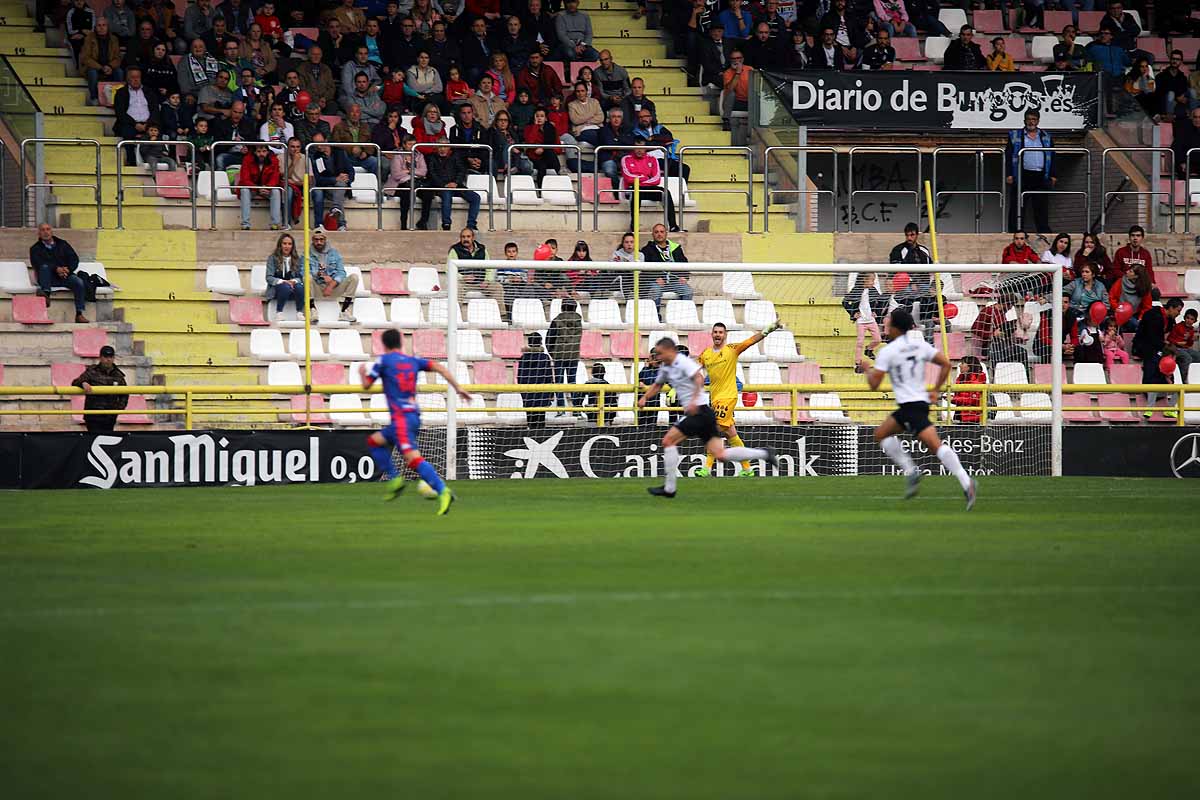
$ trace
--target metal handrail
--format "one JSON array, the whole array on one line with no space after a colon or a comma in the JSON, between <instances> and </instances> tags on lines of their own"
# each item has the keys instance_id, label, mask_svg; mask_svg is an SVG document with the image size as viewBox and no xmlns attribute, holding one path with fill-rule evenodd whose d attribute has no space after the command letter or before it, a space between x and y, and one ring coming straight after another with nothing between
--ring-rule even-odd
<instances>
[{"instance_id":1,"label":"metal handrail","mask_svg":"<svg viewBox=\"0 0 1200 800\"><path fill-rule=\"evenodd\" d=\"M566 143L554 145L522 144L518 143L509 145L506 151L506 160L509 168L505 183L506 230L512 230L512 157L513 151L538 147L554 147L576 151L576 180L574 192L576 201L577 219L577 231L582 231L582 150L579 145ZM540 187L536 187L535 192L540 196L544 190Z\"/></svg>"},{"instance_id":2,"label":"metal handrail","mask_svg":"<svg viewBox=\"0 0 1200 800\"><path fill-rule=\"evenodd\" d=\"M124 230L123 221L124 185L122 152L124 147L151 144L148 140L128 140L122 139L116 143L116 167L117 171L116 186L116 200L117 230ZM194 171L187 183L192 214L192 230L197 230L197 196ZM185 140L157 140L152 144L159 145L182 146L189 148L189 163L196 164L196 148L193 142ZM134 184L138 188L147 188L155 184L139 183Z\"/></svg>"},{"instance_id":3,"label":"metal handrail","mask_svg":"<svg viewBox=\"0 0 1200 800\"><path fill-rule=\"evenodd\" d=\"M215 178L218 147L226 145L236 145L249 147L266 146L273 151L278 149L279 142L234 140L214 141L210 149L209 156L210 175L214 176L210 181L210 226L213 231L217 229L216 215L217 209L217 190ZM281 194L281 208L286 215L287 209L282 207L286 205L286 197L287 177L289 173L289 152L284 148L281 164L281 184L277 186L252 186L230 187L231 191L235 188L279 190Z\"/></svg>"},{"instance_id":4,"label":"metal handrail","mask_svg":"<svg viewBox=\"0 0 1200 800\"><path fill-rule=\"evenodd\" d=\"M923 186L922 173L922 151L916 146L899 146L895 147L879 146L856 146L849 149L848 179L852 187L854 172L853 168L855 154L860 152L865 153L878 153L898 155L904 154L916 156L917 177L916 185L919 189L908 190L851 189L848 198L848 232L854 232L854 199L856 194L863 193L881 195L896 195L911 196L914 201L915 210L919 216L921 203L919 187Z\"/></svg>"},{"instance_id":5,"label":"metal handrail","mask_svg":"<svg viewBox=\"0 0 1200 800\"><path fill-rule=\"evenodd\" d=\"M1085 184L1087 190L1066 191L1062 190L1023 190L1023 184L1022 177L1024 170L1018 167L1015 171L1014 180L1016 186L1017 218L1017 227L1022 230L1024 226L1024 196L1029 195L1037 195L1082 196L1085 202L1085 229L1087 221L1091 219L1091 197L1090 190L1092 175L1091 151L1084 147L1064 147L1058 146L1042 147L1022 147L1018 158L1023 162L1025 153L1032 152L1038 152L1049 153L1053 155L1062 154L1082 155L1086 157L1087 179Z\"/></svg>"},{"instance_id":6,"label":"metal handrail","mask_svg":"<svg viewBox=\"0 0 1200 800\"><path fill-rule=\"evenodd\" d=\"M449 143L427 142L414 144L410 152L414 154L414 169L410 169L409 191L410 197L410 214L416 213L417 191L415 171L415 153L422 151L431 151L443 147L451 149L468 150L481 150L486 152L487 168L486 173L489 177L486 190L488 201L489 230L494 230L494 200L493 189L494 179L492 167L494 156L491 147L485 144ZM468 189L465 185L461 187L442 187L424 186L420 187L420 191L450 192L455 193L476 192L480 189Z\"/></svg>"},{"instance_id":7,"label":"metal handrail","mask_svg":"<svg viewBox=\"0 0 1200 800\"><path fill-rule=\"evenodd\" d=\"M678 148L679 163L680 197L679 219L681 223L687 198L684 191L684 173L685 155L687 151L703 151L707 155L720 155L724 153L739 154L746 156L748 169L745 190L735 189L689 189L687 194L714 193L729 193L746 194L748 224L747 232L751 232L753 228L754 202L753 197L754 151L750 146L712 146L688 145ZM732 179L737 176L731 176L731 183L738 182Z\"/></svg>"},{"instance_id":8,"label":"metal handrail","mask_svg":"<svg viewBox=\"0 0 1200 800\"><path fill-rule=\"evenodd\" d=\"M598 145L593 148L593 187L595 195L593 199L593 231L599 231L599 216L600 196L605 192L619 197L621 193L627 191L632 193L632 189L622 189L618 186L610 189L601 189L599 183L601 158L599 156L602 151L623 152L632 152L640 149L648 153L655 150L661 150L666 156L665 160L669 160L669 148L661 145L655 145L647 143L646 145ZM668 227L667 205L663 202L662 207L663 225ZM663 175L664 183L662 188L666 191L665 174L665 169Z\"/></svg>"},{"instance_id":9,"label":"metal handrail","mask_svg":"<svg viewBox=\"0 0 1200 800\"><path fill-rule=\"evenodd\" d=\"M27 145L69 145L73 146L90 145L95 151L95 183L89 184L38 182L25 184L21 193L22 207L21 223L23 227L28 217L28 197L30 189L59 187L64 188L93 188L98 230L103 228L102 205L102 179L101 144L97 139L87 138L29 138L21 141L20 173L23 180L27 172Z\"/></svg>"},{"instance_id":10,"label":"metal handrail","mask_svg":"<svg viewBox=\"0 0 1200 800\"><path fill-rule=\"evenodd\" d=\"M934 189L934 213L937 214L939 196L967 195L975 197L975 233L980 233L980 222L982 214L981 198L994 195L999 196L999 207L1002 232L1007 224L1006 210L1008 158L1005 148L975 148L946 146L935 148L932 154L932 181ZM976 159L976 190L938 190L938 158L939 154L962 155L974 155ZM981 188L983 184L984 155L1000 155L1002 170L999 190L985 190Z\"/></svg>"},{"instance_id":11,"label":"metal handrail","mask_svg":"<svg viewBox=\"0 0 1200 800\"><path fill-rule=\"evenodd\" d=\"M1193 154L1200 153L1200 147L1191 148L1185 153L1184 170L1185 196L1185 233L1190 233L1190 225L1192 201L1192 193L1190 188L1191 174L1191 166L1193 158ZM1172 174L1172 181L1176 179Z\"/></svg>"},{"instance_id":12,"label":"metal handrail","mask_svg":"<svg viewBox=\"0 0 1200 800\"><path fill-rule=\"evenodd\" d=\"M1154 175L1157 169L1150 169L1150 187L1150 191L1104 191L1101 212L1100 231L1105 232L1108 201L1110 197L1127 195L1140 196L1149 196L1153 205L1155 195L1167 195L1170 212L1170 232L1174 233L1176 229L1175 216L1174 173L1174 150L1169 147L1133 146L1105 147L1102 153L1100 175L1102 191L1106 185L1106 166L1109 153L1116 152L1140 152L1153 153L1166 152L1169 156L1168 174L1171 178L1167 190L1156 189ZM1151 165L1155 156L1151 155Z\"/></svg>"},{"instance_id":13,"label":"metal handrail","mask_svg":"<svg viewBox=\"0 0 1200 800\"><path fill-rule=\"evenodd\" d=\"M802 197L814 194L818 195L818 203L821 194L829 194L831 197L834 232L838 232L837 198L838 194L838 151L834 147L811 146L769 146L764 151L763 183L764 187L764 232L769 232L769 211L772 194L797 194ZM834 159L833 174L833 189L776 189L771 187L770 174L771 154L776 151L781 152L814 153L823 153L832 154ZM806 172L797 176L797 186L801 186L807 176Z\"/></svg>"},{"instance_id":14,"label":"metal handrail","mask_svg":"<svg viewBox=\"0 0 1200 800\"><path fill-rule=\"evenodd\" d=\"M304 155L306 162L306 170L310 160L310 152L312 148L325 146L342 149L365 148L373 148L376 156L376 186L375 190L377 219L377 230L383 230L382 149L379 145L373 142L338 142L326 141L324 142L311 142L305 146ZM341 191L352 192L352 185L344 188L338 187L318 187L314 185L314 181L309 181L309 192L315 192ZM354 171L352 166L351 173L351 184L353 184L353 175ZM285 161L285 185L287 174Z\"/></svg>"}]
</instances>

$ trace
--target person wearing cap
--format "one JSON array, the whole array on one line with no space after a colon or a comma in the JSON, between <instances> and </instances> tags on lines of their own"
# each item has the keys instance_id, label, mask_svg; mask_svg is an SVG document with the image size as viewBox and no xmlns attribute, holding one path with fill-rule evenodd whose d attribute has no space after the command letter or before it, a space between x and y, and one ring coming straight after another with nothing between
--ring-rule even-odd
<instances>
[{"instance_id":1,"label":"person wearing cap","mask_svg":"<svg viewBox=\"0 0 1200 800\"><path fill-rule=\"evenodd\" d=\"M359 279L358 274L347 274L340 253L327 242L327 233L323 227L317 227L312 234L309 268L311 278L315 283L321 298L340 300L339 320L352 323L356 321L350 313L350 308L357 291ZM316 293L309 291L309 297L316 297Z\"/></svg>"},{"instance_id":2,"label":"person wearing cap","mask_svg":"<svg viewBox=\"0 0 1200 800\"><path fill-rule=\"evenodd\" d=\"M127 394L93 394L93 386L127 386L124 372L114 364L115 352L113 347L106 345L100 349L98 363L87 367L71 384L82 389L86 396L84 406L85 411L96 410L118 410L126 408L129 398ZM114 414L86 414L84 418L86 429L90 432L110 432L114 430L118 415Z\"/></svg>"}]
</instances>

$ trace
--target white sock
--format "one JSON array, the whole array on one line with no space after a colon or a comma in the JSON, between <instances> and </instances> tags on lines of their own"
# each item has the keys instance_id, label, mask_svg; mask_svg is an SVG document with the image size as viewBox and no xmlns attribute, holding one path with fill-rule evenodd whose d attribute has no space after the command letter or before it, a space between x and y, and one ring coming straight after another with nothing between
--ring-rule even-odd
<instances>
[{"instance_id":1,"label":"white sock","mask_svg":"<svg viewBox=\"0 0 1200 800\"><path fill-rule=\"evenodd\" d=\"M767 458L767 451L763 449L744 447L726 447L724 456L720 460L727 462L735 462L759 460Z\"/></svg>"},{"instance_id":2,"label":"white sock","mask_svg":"<svg viewBox=\"0 0 1200 800\"><path fill-rule=\"evenodd\" d=\"M946 470L956 478L965 492L970 486L970 477L963 468L955 451L948 445L943 443L937 452L937 456Z\"/></svg>"},{"instance_id":3,"label":"white sock","mask_svg":"<svg viewBox=\"0 0 1200 800\"><path fill-rule=\"evenodd\" d=\"M881 448L891 459L895 463L902 468L905 475L910 475L914 473L916 469L915 463L911 457L903 448L898 438L894 435L884 439L880 444Z\"/></svg>"},{"instance_id":4,"label":"white sock","mask_svg":"<svg viewBox=\"0 0 1200 800\"><path fill-rule=\"evenodd\" d=\"M664 450L664 457L665 473L664 478L666 491L671 492L675 492L679 465L681 461L681 457L677 447L666 447Z\"/></svg>"}]
</instances>

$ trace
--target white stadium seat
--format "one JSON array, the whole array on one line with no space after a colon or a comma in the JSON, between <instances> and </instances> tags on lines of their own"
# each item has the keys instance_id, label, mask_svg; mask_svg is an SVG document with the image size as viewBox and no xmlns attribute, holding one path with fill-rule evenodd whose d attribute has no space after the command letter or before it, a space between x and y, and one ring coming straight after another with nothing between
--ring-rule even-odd
<instances>
[{"instance_id":1,"label":"white stadium seat","mask_svg":"<svg viewBox=\"0 0 1200 800\"><path fill-rule=\"evenodd\" d=\"M250 346L251 355L260 360L281 360L289 357L284 348L282 336L279 330L273 329L255 329L251 331Z\"/></svg>"},{"instance_id":2,"label":"white stadium seat","mask_svg":"<svg viewBox=\"0 0 1200 800\"><path fill-rule=\"evenodd\" d=\"M237 266L230 264L209 264L206 270L206 286L208 291L221 294L240 296L245 293Z\"/></svg>"},{"instance_id":3,"label":"white stadium seat","mask_svg":"<svg viewBox=\"0 0 1200 800\"><path fill-rule=\"evenodd\" d=\"M538 194L536 185L533 176L525 175L510 175L507 181L506 190L511 193L511 203L515 206L539 206L543 205L542 199Z\"/></svg>"},{"instance_id":4,"label":"white stadium seat","mask_svg":"<svg viewBox=\"0 0 1200 800\"><path fill-rule=\"evenodd\" d=\"M532 330L539 330L547 328L548 324L544 307L541 300L536 298L515 298L512 305L512 324L516 327Z\"/></svg>"},{"instance_id":5,"label":"white stadium seat","mask_svg":"<svg viewBox=\"0 0 1200 800\"><path fill-rule=\"evenodd\" d=\"M356 319L359 326L369 329L381 329L391 327L387 319L385 308L382 298L372 297L360 297L355 299L352 308L352 314Z\"/></svg>"},{"instance_id":6,"label":"white stadium seat","mask_svg":"<svg viewBox=\"0 0 1200 800\"><path fill-rule=\"evenodd\" d=\"M417 400L422 416L422 425L432 427L438 427L446 425L447 421L446 406L446 396L441 393L419 392Z\"/></svg>"},{"instance_id":7,"label":"white stadium seat","mask_svg":"<svg viewBox=\"0 0 1200 800\"><path fill-rule=\"evenodd\" d=\"M635 421L635 416L633 410L620 410L615 412L612 416L608 418L612 425L632 425ZM617 405L619 408L632 409L636 404L635 395L632 393L622 393L618 395Z\"/></svg>"},{"instance_id":8,"label":"white stadium seat","mask_svg":"<svg viewBox=\"0 0 1200 800\"><path fill-rule=\"evenodd\" d=\"M1185 293L1194 298L1200 298L1200 269L1189 269L1185 272L1183 285Z\"/></svg>"},{"instance_id":9,"label":"white stadium seat","mask_svg":"<svg viewBox=\"0 0 1200 800\"><path fill-rule=\"evenodd\" d=\"M367 287L364 274L359 266L349 265L345 265L347 276L354 275L358 275L358 282L355 297L368 297L372 295Z\"/></svg>"},{"instance_id":10,"label":"white stadium seat","mask_svg":"<svg viewBox=\"0 0 1200 800\"><path fill-rule=\"evenodd\" d=\"M1014 423L1018 421L1014 410L1010 395L1006 393L994 393L990 395L991 403L996 409L993 421L997 423L1008 424Z\"/></svg>"},{"instance_id":11,"label":"white stadium seat","mask_svg":"<svg viewBox=\"0 0 1200 800\"><path fill-rule=\"evenodd\" d=\"M950 31L956 36L963 25L968 24L966 13L960 9L950 9L944 8L938 11L938 20Z\"/></svg>"},{"instance_id":12,"label":"white stadium seat","mask_svg":"<svg viewBox=\"0 0 1200 800\"><path fill-rule=\"evenodd\" d=\"M365 360L368 356L367 352L363 349L361 337L358 331L353 329L340 329L329 332L329 352L331 357L341 360Z\"/></svg>"},{"instance_id":13,"label":"white stadium seat","mask_svg":"<svg viewBox=\"0 0 1200 800\"><path fill-rule=\"evenodd\" d=\"M950 38L938 36L928 36L925 41L925 57L936 64L940 64L944 63L944 54L951 40Z\"/></svg>"},{"instance_id":14,"label":"white stadium seat","mask_svg":"<svg viewBox=\"0 0 1200 800\"><path fill-rule=\"evenodd\" d=\"M1020 413L1021 422L1049 423L1053 419L1051 396L1045 393L1026 393L1021 396L1022 409Z\"/></svg>"},{"instance_id":15,"label":"white stadium seat","mask_svg":"<svg viewBox=\"0 0 1200 800\"><path fill-rule=\"evenodd\" d=\"M86 273L109 280L106 269L102 263L96 262L80 261L77 271ZM97 296L110 296L114 294L114 290L119 289L116 285L112 285L107 287L97 287L96 292Z\"/></svg>"},{"instance_id":16,"label":"white stadium seat","mask_svg":"<svg viewBox=\"0 0 1200 800\"><path fill-rule=\"evenodd\" d=\"M429 300L427 309L429 326L436 328L448 328L449 300L446 298L433 298ZM461 326L465 324L460 305L455 301L454 306L457 324Z\"/></svg>"},{"instance_id":17,"label":"white stadium seat","mask_svg":"<svg viewBox=\"0 0 1200 800\"><path fill-rule=\"evenodd\" d=\"M416 328L422 328L427 326L423 316L422 301L417 298L396 298L391 301L390 316L392 326L409 329Z\"/></svg>"},{"instance_id":18,"label":"white stadium seat","mask_svg":"<svg viewBox=\"0 0 1200 800\"><path fill-rule=\"evenodd\" d=\"M667 300L666 305L664 323L681 330L699 330L705 328L699 318L695 303L691 300Z\"/></svg>"},{"instance_id":19,"label":"white stadium seat","mask_svg":"<svg viewBox=\"0 0 1200 800\"><path fill-rule=\"evenodd\" d=\"M749 272L724 272L722 276L722 293L736 299L759 299L762 295L755 290L753 274Z\"/></svg>"},{"instance_id":20,"label":"white stadium seat","mask_svg":"<svg viewBox=\"0 0 1200 800\"><path fill-rule=\"evenodd\" d=\"M1025 365L1017 362L1000 362L995 365L995 374L994 383L1002 385L1025 384L1029 383L1026 370Z\"/></svg>"},{"instance_id":21,"label":"white stadium seat","mask_svg":"<svg viewBox=\"0 0 1200 800\"><path fill-rule=\"evenodd\" d=\"M213 177L215 174L215 183L218 202L233 202L237 199L231 190L227 173L223 171L212 172L204 171L198 173L196 189L197 197L208 199L212 197L213 183Z\"/></svg>"},{"instance_id":22,"label":"white stadium seat","mask_svg":"<svg viewBox=\"0 0 1200 800\"><path fill-rule=\"evenodd\" d=\"M760 344L756 343L745 350L740 355L739 360L747 363L765 360ZM731 344L738 344L754 336L756 332L750 331L729 331L727 341Z\"/></svg>"},{"instance_id":23,"label":"white stadium seat","mask_svg":"<svg viewBox=\"0 0 1200 800\"><path fill-rule=\"evenodd\" d=\"M342 328L347 327L350 323L340 319L340 301L336 300L316 300L315 303L317 314L317 318L314 323L317 327L326 328Z\"/></svg>"},{"instance_id":24,"label":"white stadium seat","mask_svg":"<svg viewBox=\"0 0 1200 800\"><path fill-rule=\"evenodd\" d=\"M385 426L391 423L391 416L386 397L382 392L370 394L369 399L370 418L373 424Z\"/></svg>"},{"instance_id":25,"label":"white stadium seat","mask_svg":"<svg viewBox=\"0 0 1200 800\"><path fill-rule=\"evenodd\" d=\"M843 412L840 397L837 393L813 393L809 400L809 410L811 415L816 422L837 423L843 423L851 421Z\"/></svg>"},{"instance_id":26,"label":"white stadium seat","mask_svg":"<svg viewBox=\"0 0 1200 800\"><path fill-rule=\"evenodd\" d=\"M777 330L768 335L762 343L762 349L765 358L779 362L799 362L805 359L797 350L794 334L788 330Z\"/></svg>"},{"instance_id":27,"label":"white stadium seat","mask_svg":"<svg viewBox=\"0 0 1200 800\"><path fill-rule=\"evenodd\" d=\"M334 394L330 396L329 408L330 416L334 425L341 427L364 426L371 424L369 418L363 413L362 398L356 394ZM340 410L349 413L332 413Z\"/></svg>"},{"instance_id":28,"label":"white stadium seat","mask_svg":"<svg viewBox=\"0 0 1200 800\"><path fill-rule=\"evenodd\" d=\"M629 300L626 305L625 322L626 326L632 327L634 323L634 315L636 311L639 328L645 330L656 328L661 325L657 308L652 300L648 299Z\"/></svg>"},{"instance_id":29,"label":"white stadium seat","mask_svg":"<svg viewBox=\"0 0 1200 800\"><path fill-rule=\"evenodd\" d=\"M605 379L608 383L616 385L630 383L622 361L606 361L601 363L605 366Z\"/></svg>"},{"instance_id":30,"label":"white stadium seat","mask_svg":"<svg viewBox=\"0 0 1200 800\"><path fill-rule=\"evenodd\" d=\"M1093 385L1107 384L1107 381L1103 365L1099 363L1080 363L1075 365L1073 375L1072 383L1076 384Z\"/></svg>"},{"instance_id":31,"label":"white stadium seat","mask_svg":"<svg viewBox=\"0 0 1200 800\"><path fill-rule=\"evenodd\" d=\"M773 302L768 300L750 300L745 303L744 312L744 327L756 330L762 330L775 321L777 316Z\"/></svg>"},{"instance_id":32,"label":"white stadium seat","mask_svg":"<svg viewBox=\"0 0 1200 800\"><path fill-rule=\"evenodd\" d=\"M485 349L482 333L478 330L461 329L457 330L457 358L464 360L490 360L490 356Z\"/></svg>"},{"instance_id":33,"label":"white stadium seat","mask_svg":"<svg viewBox=\"0 0 1200 800\"><path fill-rule=\"evenodd\" d=\"M288 348L291 359L301 360L305 359L305 338L303 330L290 330ZM328 357L323 347L320 332L315 329L310 329L309 333L310 347L310 357L314 360L324 360Z\"/></svg>"},{"instance_id":34,"label":"white stadium seat","mask_svg":"<svg viewBox=\"0 0 1200 800\"><path fill-rule=\"evenodd\" d=\"M498 303L494 298L477 298L468 300L467 315L467 324L475 328L488 329L505 328L508 326L503 321Z\"/></svg>"},{"instance_id":35,"label":"white stadium seat","mask_svg":"<svg viewBox=\"0 0 1200 800\"><path fill-rule=\"evenodd\" d=\"M431 267L422 267L414 266L408 269L406 283L408 291L414 296L431 296L441 293L442 289L439 282L438 271Z\"/></svg>"},{"instance_id":36,"label":"white stadium seat","mask_svg":"<svg viewBox=\"0 0 1200 800\"><path fill-rule=\"evenodd\" d=\"M757 362L748 365L747 376L747 383L752 385L771 384L779 384L784 383L780 367L777 363L771 362Z\"/></svg>"},{"instance_id":37,"label":"white stadium seat","mask_svg":"<svg viewBox=\"0 0 1200 800\"><path fill-rule=\"evenodd\" d=\"M1034 61L1042 63L1053 63L1053 50L1058 41L1058 37L1050 35L1032 37L1031 56Z\"/></svg>"},{"instance_id":38,"label":"white stadium seat","mask_svg":"<svg viewBox=\"0 0 1200 800\"><path fill-rule=\"evenodd\" d=\"M968 300L961 300L956 303L958 309L958 313L951 321L951 329L955 331L968 331L972 326L979 315L979 308L976 302Z\"/></svg>"},{"instance_id":39,"label":"white stadium seat","mask_svg":"<svg viewBox=\"0 0 1200 800\"><path fill-rule=\"evenodd\" d=\"M617 301L610 298L595 298L588 304L588 311L587 326L592 328L619 329L623 327L620 309Z\"/></svg>"},{"instance_id":40,"label":"white stadium seat","mask_svg":"<svg viewBox=\"0 0 1200 800\"><path fill-rule=\"evenodd\" d=\"M496 396L495 408L508 410L496 411L495 416L498 424L503 425L523 426L527 425L526 413L523 409L523 403L522 396L517 393L501 393Z\"/></svg>"},{"instance_id":41,"label":"white stadium seat","mask_svg":"<svg viewBox=\"0 0 1200 800\"><path fill-rule=\"evenodd\" d=\"M0 261L0 291L12 294L27 294L35 292L36 287L29 277L29 269L26 263L22 261Z\"/></svg>"},{"instance_id":42,"label":"white stadium seat","mask_svg":"<svg viewBox=\"0 0 1200 800\"><path fill-rule=\"evenodd\" d=\"M356 172L351 185L351 193L354 201L364 203L375 204L377 200L377 190L379 186L378 178L375 173L361 172Z\"/></svg>"},{"instance_id":43,"label":"white stadium seat","mask_svg":"<svg viewBox=\"0 0 1200 800\"><path fill-rule=\"evenodd\" d=\"M705 328L710 328L717 323L722 323L728 328L736 327L737 323L733 305L729 299L720 298L704 300L702 319Z\"/></svg>"},{"instance_id":44,"label":"white stadium seat","mask_svg":"<svg viewBox=\"0 0 1200 800\"><path fill-rule=\"evenodd\" d=\"M564 175L547 176L543 179L542 190L542 196L545 203L552 206L564 206L575 207L577 203L575 188L570 176Z\"/></svg>"},{"instance_id":45,"label":"white stadium seat","mask_svg":"<svg viewBox=\"0 0 1200 800\"><path fill-rule=\"evenodd\" d=\"M264 295L268 287L266 276L266 264L255 264L251 266L250 275L250 295L260 296Z\"/></svg>"},{"instance_id":46,"label":"white stadium seat","mask_svg":"<svg viewBox=\"0 0 1200 800\"><path fill-rule=\"evenodd\" d=\"M300 365L294 362L286 362L281 361L268 364L268 385L277 386L304 386Z\"/></svg>"},{"instance_id":47,"label":"white stadium seat","mask_svg":"<svg viewBox=\"0 0 1200 800\"><path fill-rule=\"evenodd\" d=\"M503 195L500 194L495 178L489 175L477 174L468 174L466 188L475 189L480 201L482 208L486 208L488 201L488 187L492 189L493 206L503 202ZM456 196L455 200L462 200Z\"/></svg>"}]
</instances>

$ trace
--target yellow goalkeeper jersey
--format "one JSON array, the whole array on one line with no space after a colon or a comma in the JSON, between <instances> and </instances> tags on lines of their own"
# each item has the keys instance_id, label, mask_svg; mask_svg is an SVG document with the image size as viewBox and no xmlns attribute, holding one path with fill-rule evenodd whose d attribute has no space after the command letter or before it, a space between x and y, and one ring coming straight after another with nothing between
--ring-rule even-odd
<instances>
[{"instance_id":1,"label":"yellow goalkeeper jersey","mask_svg":"<svg viewBox=\"0 0 1200 800\"><path fill-rule=\"evenodd\" d=\"M738 395L736 380L736 368L738 356L751 345L748 340L738 344L727 344L717 351L710 347L701 354L699 361L708 373L710 402L714 404L736 400Z\"/></svg>"}]
</instances>

